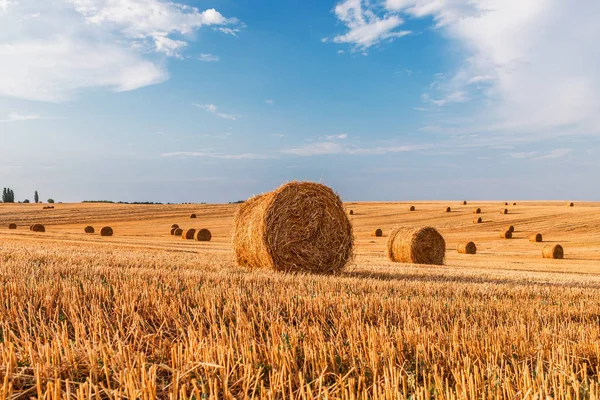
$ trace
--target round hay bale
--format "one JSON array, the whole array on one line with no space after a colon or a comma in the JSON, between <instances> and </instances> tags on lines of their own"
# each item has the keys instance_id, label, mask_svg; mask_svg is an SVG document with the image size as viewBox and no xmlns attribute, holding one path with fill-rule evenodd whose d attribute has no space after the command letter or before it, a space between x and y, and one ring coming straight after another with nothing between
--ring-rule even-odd
<instances>
[{"instance_id":1,"label":"round hay bale","mask_svg":"<svg viewBox=\"0 0 600 400\"><path fill-rule=\"evenodd\" d=\"M197 215L196 214L192 214L191 213L190 218L193 219L197 218Z\"/></svg>"},{"instance_id":2,"label":"round hay bale","mask_svg":"<svg viewBox=\"0 0 600 400\"><path fill-rule=\"evenodd\" d=\"M457 252L461 254L476 254L477 249L475 243L473 242L462 242L457 245Z\"/></svg>"},{"instance_id":3,"label":"round hay bale","mask_svg":"<svg viewBox=\"0 0 600 400\"><path fill-rule=\"evenodd\" d=\"M572 202L568 202L567 205L567 207L574 207L574 203Z\"/></svg>"},{"instance_id":4,"label":"round hay bale","mask_svg":"<svg viewBox=\"0 0 600 400\"><path fill-rule=\"evenodd\" d=\"M177 224L172 224L171 227L171 229L175 229L179 228L179 225Z\"/></svg>"},{"instance_id":5,"label":"round hay bale","mask_svg":"<svg viewBox=\"0 0 600 400\"><path fill-rule=\"evenodd\" d=\"M85 230L84 228L85 233L91 234L95 233L95 229L91 226L87 226L86 228L85 226Z\"/></svg>"},{"instance_id":6,"label":"round hay bale","mask_svg":"<svg viewBox=\"0 0 600 400\"><path fill-rule=\"evenodd\" d=\"M473 211L474 214L480 214L481 212L481 208L474 208Z\"/></svg>"},{"instance_id":7,"label":"round hay bale","mask_svg":"<svg viewBox=\"0 0 600 400\"><path fill-rule=\"evenodd\" d=\"M195 236L195 240L200 241L210 241L212 237L210 230L206 229L201 229L199 230L198 230Z\"/></svg>"},{"instance_id":8,"label":"round hay bale","mask_svg":"<svg viewBox=\"0 0 600 400\"><path fill-rule=\"evenodd\" d=\"M193 240L196 233L196 230L194 229L188 229L184 231L182 235L182 239L187 240Z\"/></svg>"},{"instance_id":9,"label":"round hay bale","mask_svg":"<svg viewBox=\"0 0 600 400\"><path fill-rule=\"evenodd\" d=\"M175 235L175 232L177 228L172 228L170 231L170 233L171 235Z\"/></svg>"},{"instance_id":10,"label":"round hay bale","mask_svg":"<svg viewBox=\"0 0 600 400\"><path fill-rule=\"evenodd\" d=\"M448 213L451 212L451 207L445 207L443 210L443 211Z\"/></svg>"},{"instance_id":11,"label":"round hay bale","mask_svg":"<svg viewBox=\"0 0 600 400\"><path fill-rule=\"evenodd\" d=\"M32 229L33 232L38 232L42 233L45 232L45 227L43 225L39 224L34 224L31 229Z\"/></svg>"},{"instance_id":12,"label":"round hay bale","mask_svg":"<svg viewBox=\"0 0 600 400\"><path fill-rule=\"evenodd\" d=\"M467 201L463 201L462 204L463 205L467 205Z\"/></svg>"},{"instance_id":13,"label":"round hay bale","mask_svg":"<svg viewBox=\"0 0 600 400\"><path fill-rule=\"evenodd\" d=\"M543 240L542 234L538 233L533 234L529 235L529 241L534 242L542 242Z\"/></svg>"},{"instance_id":14,"label":"round hay bale","mask_svg":"<svg viewBox=\"0 0 600 400\"><path fill-rule=\"evenodd\" d=\"M381 237L383 236L383 232L382 229L378 228L373 232L373 235L376 237Z\"/></svg>"},{"instance_id":15,"label":"round hay bale","mask_svg":"<svg viewBox=\"0 0 600 400\"><path fill-rule=\"evenodd\" d=\"M503 209L500 210L500 214L508 214L508 209L503 208Z\"/></svg>"},{"instance_id":16,"label":"round hay bale","mask_svg":"<svg viewBox=\"0 0 600 400\"><path fill-rule=\"evenodd\" d=\"M564 253L563 249L561 245L548 245L544 246L542 254L544 259L545 258L558 259L563 259L564 255Z\"/></svg>"},{"instance_id":17,"label":"round hay bale","mask_svg":"<svg viewBox=\"0 0 600 400\"><path fill-rule=\"evenodd\" d=\"M349 213L350 215L354 215L354 211L352 210L350 210Z\"/></svg>"},{"instance_id":18,"label":"round hay bale","mask_svg":"<svg viewBox=\"0 0 600 400\"><path fill-rule=\"evenodd\" d=\"M443 265L445 254L445 240L437 230L432 227L425 227L423 228L396 228L390 235L387 247L389 260L396 262Z\"/></svg>"},{"instance_id":19,"label":"round hay bale","mask_svg":"<svg viewBox=\"0 0 600 400\"><path fill-rule=\"evenodd\" d=\"M184 231L180 228L176 228L174 232L174 236L182 236L183 232Z\"/></svg>"},{"instance_id":20,"label":"round hay bale","mask_svg":"<svg viewBox=\"0 0 600 400\"><path fill-rule=\"evenodd\" d=\"M482 219L481 217L477 217L473 219L473 223L476 224L478 224L482 223Z\"/></svg>"},{"instance_id":21,"label":"round hay bale","mask_svg":"<svg viewBox=\"0 0 600 400\"><path fill-rule=\"evenodd\" d=\"M100 232L100 235L103 236L108 237L113 236L113 232L114 233L112 228L107 226L108 227L103 227Z\"/></svg>"},{"instance_id":22,"label":"round hay bale","mask_svg":"<svg viewBox=\"0 0 600 400\"><path fill-rule=\"evenodd\" d=\"M10 223L8 227L8 229L13 230L17 229L17 225L14 223Z\"/></svg>"},{"instance_id":23,"label":"round hay bale","mask_svg":"<svg viewBox=\"0 0 600 400\"><path fill-rule=\"evenodd\" d=\"M504 205L507 206L508 206L508 202L504 202Z\"/></svg>"},{"instance_id":24,"label":"round hay bale","mask_svg":"<svg viewBox=\"0 0 600 400\"><path fill-rule=\"evenodd\" d=\"M509 232L514 233L515 229L514 226L510 225L506 227L506 230L511 231Z\"/></svg>"},{"instance_id":25,"label":"round hay bale","mask_svg":"<svg viewBox=\"0 0 600 400\"><path fill-rule=\"evenodd\" d=\"M510 230L506 230L500 234L500 238L505 239L512 239L512 232Z\"/></svg>"},{"instance_id":26,"label":"round hay bale","mask_svg":"<svg viewBox=\"0 0 600 400\"><path fill-rule=\"evenodd\" d=\"M353 257L354 240L352 227L339 196L328 187L319 183L294 181L283 185L275 190L252 198L239 206L234 218L233 243L237 264L254 268L266 267L280 271L296 272L333 273L340 271Z\"/></svg>"},{"instance_id":27,"label":"round hay bale","mask_svg":"<svg viewBox=\"0 0 600 400\"><path fill-rule=\"evenodd\" d=\"M30 225L30 231L34 231L33 230L34 225Z\"/></svg>"},{"instance_id":28,"label":"round hay bale","mask_svg":"<svg viewBox=\"0 0 600 400\"><path fill-rule=\"evenodd\" d=\"M415 211L416 210L415 206L410 206L409 209L409 211Z\"/></svg>"},{"instance_id":29,"label":"round hay bale","mask_svg":"<svg viewBox=\"0 0 600 400\"><path fill-rule=\"evenodd\" d=\"M515 202L514 201L512 205L515 206L518 204Z\"/></svg>"}]
</instances>

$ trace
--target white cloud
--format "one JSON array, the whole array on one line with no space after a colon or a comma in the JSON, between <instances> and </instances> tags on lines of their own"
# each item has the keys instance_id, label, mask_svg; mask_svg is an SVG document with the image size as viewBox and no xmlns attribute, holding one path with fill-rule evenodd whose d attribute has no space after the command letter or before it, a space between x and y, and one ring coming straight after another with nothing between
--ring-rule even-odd
<instances>
[{"instance_id":1,"label":"white cloud","mask_svg":"<svg viewBox=\"0 0 600 400\"><path fill-rule=\"evenodd\" d=\"M532 158L534 160L541 160L556 159L564 157L571 153L574 150L570 148L559 148L546 153L544 155Z\"/></svg>"},{"instance_id":2,"label":"white cloud","mask_svg":"<svg viewBox=\"0 0 600 400\"><path fill-rule=\"evenodd\" d=\"M240 29L238 28L233 28L219 27L221 28L217 28L217 30L225 34L231 35L237 37L237 35L240 31Z\"/></svg>"},{"instance_id":3,"label":"white cloud","mask_svg":"<svg viewBox=\"0 0 600 400\"><path fill-rule=\"evenodd\" d=\"M337 140L344 140L348 138L348 134L346 133L342 134L334 135L332 135L327 136L324 138L330 141Z\"/></svg>"},{"instance_id":4,"label":"white cloud","mask_svg":"<svg viewBox=\"0 0 600 400\"><path fill-rule=\"evenodd\" d=\"M200 61L209 62L215 62L219 61L219 57L215 55L207 53L202 53L198 56L198 60Z\"/></svg>"},{"instance_id":5,"label":"white cloud","mask_svg":"<svg viewBox=\"0 0 600 400\"><path fill-rule=\"evenodd\" d=\"M10 113L6 119L2 120L0 120L0 122L13 122L28 121L41 119L39 115L24 114L14 113Z\"/></svg>"},{"instance_id":6,"label":"white cloud","mask_svg":"<svg viewBox=\"0 0 600 400\"><path fill-rule=\"evenodd\" d=\"M237 120L237 116L229 114L222 113L218 111L218 107L212 104L208 104L204 105L194 103L194 107L195 106L206 111L211 113L218 117L226 119L235 120Z\"/></svg>"},{"instance_id":7,"label":"white cloud","mask_svg":"<svg viewBox=\"0 0 600 400\"><path fill-rule=\"evenodd\" d=\"M271 134L268 136L271 136L281 138L285 136L284 134Z\"/></svg>"},{"instance_id":8,"label":"white cloud","mask_svg":"<svg viewBox=\"0 0 600 400\"><path fill-rule=\"evenodd\" d=\"M520 152L512 153L509 155L513 158L520 159L525 159L533 157L539 153L537 151L533 151L531 152Z\"/></svg>"},{"instance_id":9,"label":"white cloud","mask_svg":"<svg viewBox=\"0 0 600 400\"><path fill-rule=\"evenodd\" d=\"M220 159L239 160L249 160L270 159L275 158L274 156L259 154L252 153L230 154L222 153L210 151L203 151L199 152L177 152L165 153L161 154L161 157L177 157L181 158L192 157L200 157Z\"/></svg>"},{"instance_id":10,"label":"white cloud","mask_svg":"<svg viewBox=\"0 0 600 400\"><path fill-rule=\"evenodd\" d=\"M379 17L375 12L376 10L370 7L368 1L364 0L345 0L335 5L334 12L337 18L345 25L348 30L345 34L335 36L332 42L339 43L347 43L353 45L356 50L364 51L370 47L376 45L385 40L392 40L412 33L407 30L400 31L396 29L404 23L403 19L394 13L385 13Z\"/></svg>"},{"instance_id":11,"label":"white cloud","mask_svg":"<svg viewBox=\"0 0 600 400\"><path fill-rule=\"evenodd\" d=\"M187 41L196 30L205 25L230 24L236 23L236 19L227 19L215 10L200 11L196 8L164 0L25 0L7 2L0 0L0 95L41 101L60 102L69 100L85 89L105 88L117 91L127 91L162 82L169 78L163 57L182 57L181 53L187 45Z\"/></svg>"},{"instance_id":12,"label":"white cloud","mask_svg":"<svg viewBox=\"0 0 600 400\"><path fill-rule=\"evenodd\" d=\"M266 101L265 99L265 103L270 104L268 105L273 105L274 103L275 102L271 99L267 99Z\"/></svg>"},{"instance_id":13,"label":"white cloud","mask_svg":"<svg viewBox=\"0 0 600 400\"><path fill-rule=\"evenodd\" d=\"M347 145L337 142L318 142L299 147L280 150L281 153L298 156L306 156L329 155L341 154L356 155L381 155L391 153L399 153L416 151L428 148L428 146L420 145L383 146L366 148L357 146Z\"/></svg>"}]
</instances>

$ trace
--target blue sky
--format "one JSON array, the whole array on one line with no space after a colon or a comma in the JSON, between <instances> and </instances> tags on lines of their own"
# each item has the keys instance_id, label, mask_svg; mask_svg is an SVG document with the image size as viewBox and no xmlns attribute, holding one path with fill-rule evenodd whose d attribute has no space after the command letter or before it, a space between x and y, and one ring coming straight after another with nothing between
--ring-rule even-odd
<instances>
[{"instance_id":1,"label":"blue sky","mask_svg":"<svg viewBox=\"0 0 600 400\"><path fill-rule=\"evenodd\" d=\"M290 1L184 0L0 0L0 186L12 187L18 200L33 197L33 190L62 202L95 199L174 202L223 202L239 200L294 179L320 181L333 187L346 200L481 199L552 199L599 200L600 187L593 184L600 168L600 53L595 51L600 35L596 19L600 9L598 1L583 0L575 6L563 1L539 0L392 0Z\"/></svg>"}]
</instances>

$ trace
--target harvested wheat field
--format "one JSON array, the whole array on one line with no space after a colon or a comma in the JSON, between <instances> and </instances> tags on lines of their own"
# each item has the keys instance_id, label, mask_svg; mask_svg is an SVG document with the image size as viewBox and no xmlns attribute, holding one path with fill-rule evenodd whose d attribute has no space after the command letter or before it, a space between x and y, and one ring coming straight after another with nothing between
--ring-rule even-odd
<instances>
[{"instance_id":1,"label":"harvested wheat field","mask_svg":"<svg viewBox=\"0 0 600 400\"><path fill-rule=\"evenodd\" d=\"M508 215L498 213L498 201L453 206L452 213L440 213L447 201L414 203L345 203L355 214L350 220L355 238L355 258L337 275L286 274L264 268L252 269L236 266L230 237L236 205L153 205L63 204L50 214L33 205L0 204L0 398L93 399L246 399L370 399L597 399L600 395L600 204L578 202L576 207L565 207L565 202L519 202ZM446 243L445 265L431 266L390 262L387 257L388 235L398 226L432 227L441 233ZM182 240L169 234L174 223L185 229L210 229L211 241ZM116 233L112 238L81 234L86 226L111 226ZM564 259L543 258L543 246L558 244L564 248ZM469 240L477 244L476 255L458 254L456 245ZM20 226L45 225L45 233L7 229L11 222ZM518 227L511 240L501 239L498 234L510 224ZM483 223L473 225L473 207L481 208ZM527 237L534 231L543 234L543 243L532 243ZM373 236L374 229L382 229L383 237ZM419 212L409 212L409 205L415 205Z\"/></svg>"}]
</instances>

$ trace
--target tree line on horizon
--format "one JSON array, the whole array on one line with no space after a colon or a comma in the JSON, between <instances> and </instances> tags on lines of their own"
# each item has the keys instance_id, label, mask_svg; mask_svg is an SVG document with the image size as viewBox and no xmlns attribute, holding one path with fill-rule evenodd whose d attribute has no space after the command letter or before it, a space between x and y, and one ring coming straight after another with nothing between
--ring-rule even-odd
<instances>
[{"instance_id":1,"label":"tree line on horizon","mask_svg":"<svg viewBox=\"0 0 600 400\"><path fill-rule=\"evenodd\" d=\"M5 203L15 203L15 195L13 190L5 187L3 190L2 197L2 202ZM37 189L34 193L34 202L36 203L40 203ZM49 203L54 203L54 199L50 198L46 201ZM21 202L24 203L30 203L30 199L26 199Z\"/></svg>"}]
</instances>

